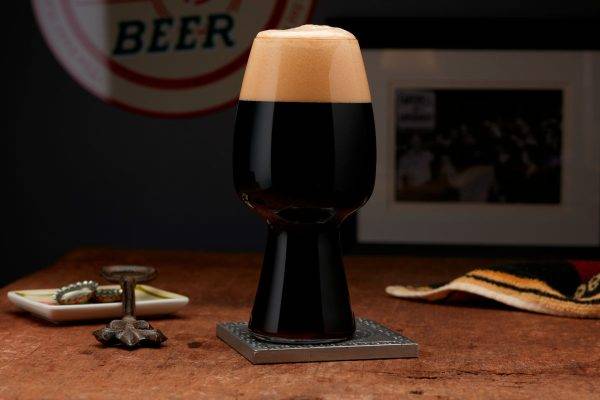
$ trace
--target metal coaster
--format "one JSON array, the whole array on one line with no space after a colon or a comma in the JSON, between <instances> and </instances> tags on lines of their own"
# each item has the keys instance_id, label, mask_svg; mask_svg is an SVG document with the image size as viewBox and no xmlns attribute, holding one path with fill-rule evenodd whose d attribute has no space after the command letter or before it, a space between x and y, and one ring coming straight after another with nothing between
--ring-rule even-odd
<instances>
[{"instance_id":1,"label":"metal coaster","mask_svg":"<svg viewBox=\"0 0 600 400\"><path fill-rule=\"evenodd\" d=\"M217 336L254 364L287 363L304 362L356 360L402 358L413 358L418 357L418 344L407 338L373 321L356 317L356 334L351 340L328 344L312 344L308 345L288 344L276 344L258 340L253 337L248 330L246 322L230 322L217 324Z\"/></svg>"}]
</instances>

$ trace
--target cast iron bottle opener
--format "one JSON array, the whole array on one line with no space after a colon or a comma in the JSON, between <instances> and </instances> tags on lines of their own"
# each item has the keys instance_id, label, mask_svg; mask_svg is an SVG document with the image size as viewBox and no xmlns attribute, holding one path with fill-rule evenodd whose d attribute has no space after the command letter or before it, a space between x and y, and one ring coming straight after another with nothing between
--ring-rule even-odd
<instances>
[{"instance_id":1,"label":"cast iron bottle opener","mask_svg":"<svg viewBox=\"0 0 600 400\"><path fill-rule=\"evenodd\" d=\"M155 278L156 274L156 270L152 267L140 266L106 266L102 268L101 274L107 281L120 283L123 293L122 297L123 313L122 319L112 321L104 328L94 331L93 333L97 340L106 345L123 345L129 348L146 345L147 346L160 346L160 344L168 339L160 330L153 328L146 320L137 320L135 317L135 287L136 283L146 282Z\"/></svg>"}]
</instances>

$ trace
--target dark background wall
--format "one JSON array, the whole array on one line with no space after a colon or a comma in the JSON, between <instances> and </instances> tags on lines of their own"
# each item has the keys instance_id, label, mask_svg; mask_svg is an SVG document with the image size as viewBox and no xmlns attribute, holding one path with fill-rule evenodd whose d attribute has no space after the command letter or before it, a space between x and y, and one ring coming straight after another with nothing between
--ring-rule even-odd
<instances>
[{"instance_id":1,"label":"dark background wall","mask_svg":"<svg viewBox=\"0 0 600 400\"><path fill-rule=\"evenodd\" d=\"M230 109L200 118L176 120L164 120L135 115L107 105L78 86L55 60L43 41L33 18L28 0L13 1L2 64L9 72L5 74L5 113L4 144L8 193L4 219L2 264L0 268L0 285L47 264L74 247L93 245L126 247L231 250L260 250L264 239L264 226L261 220L246 210L236 198L231 181L231 153L234 110ZM312 22L321 23L331 17L494 17L579 18L600 16L598 1L498 1L416 0L410 1L322 0L317 5ZM405 32L399 26L396 35L415 35L419 32Z\"/></svg>"}]
</instances>

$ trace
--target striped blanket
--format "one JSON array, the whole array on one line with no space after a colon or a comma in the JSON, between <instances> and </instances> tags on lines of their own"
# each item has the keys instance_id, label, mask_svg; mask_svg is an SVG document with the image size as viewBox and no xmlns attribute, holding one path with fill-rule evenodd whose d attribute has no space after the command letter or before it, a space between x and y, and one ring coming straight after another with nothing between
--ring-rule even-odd
<instances>
[{"instance_id":1,"label":"striped blanket","mask_svg":"<svg viewBox=\"0 0 600 400\"><path fill-rule=\"evenodd\" d=\"M560 316L584 318L600 318L600 262L590 261L570 261L566 262L535 262L500 265L474 269L466 274L446 283L418 287L406 286L388 286L385 292L396 297L429 301L468 301L478 296L490 299L510 306L529 311Z\"/></svg>"}]
</instances>

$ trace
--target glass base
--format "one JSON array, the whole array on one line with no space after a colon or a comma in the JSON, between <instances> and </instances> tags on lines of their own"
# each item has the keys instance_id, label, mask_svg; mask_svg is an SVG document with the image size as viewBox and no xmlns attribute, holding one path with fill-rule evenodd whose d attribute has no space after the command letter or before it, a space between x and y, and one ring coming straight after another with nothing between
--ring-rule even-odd
<instances>
[{"instance_id":1,"label":"glass base","mask_svg":"<svg viewBox=\"0 0 600 400\"><path fill-rule=\"evenodd\" d=\"M320 344L327 344L340 342L352 339L352 335L348 337L325 339L293 339L277 337L260 334L250 331L250 333L254 338L258 340L272 343L283 344L309 345Z\"/></svg>"},{"instance_id":2,"label":"glass base","mask_svg":"<svg viewBox=\"0 0 600 400\"><path fill-rule=\"evenodd\" d=\"M259 339L275 343L330 343L350 339L355 331L355 326L342 259L337 226L310 225L285 229L270 227L262 270L249 324L249 330Z\"/></svg>"}]
</instances>

